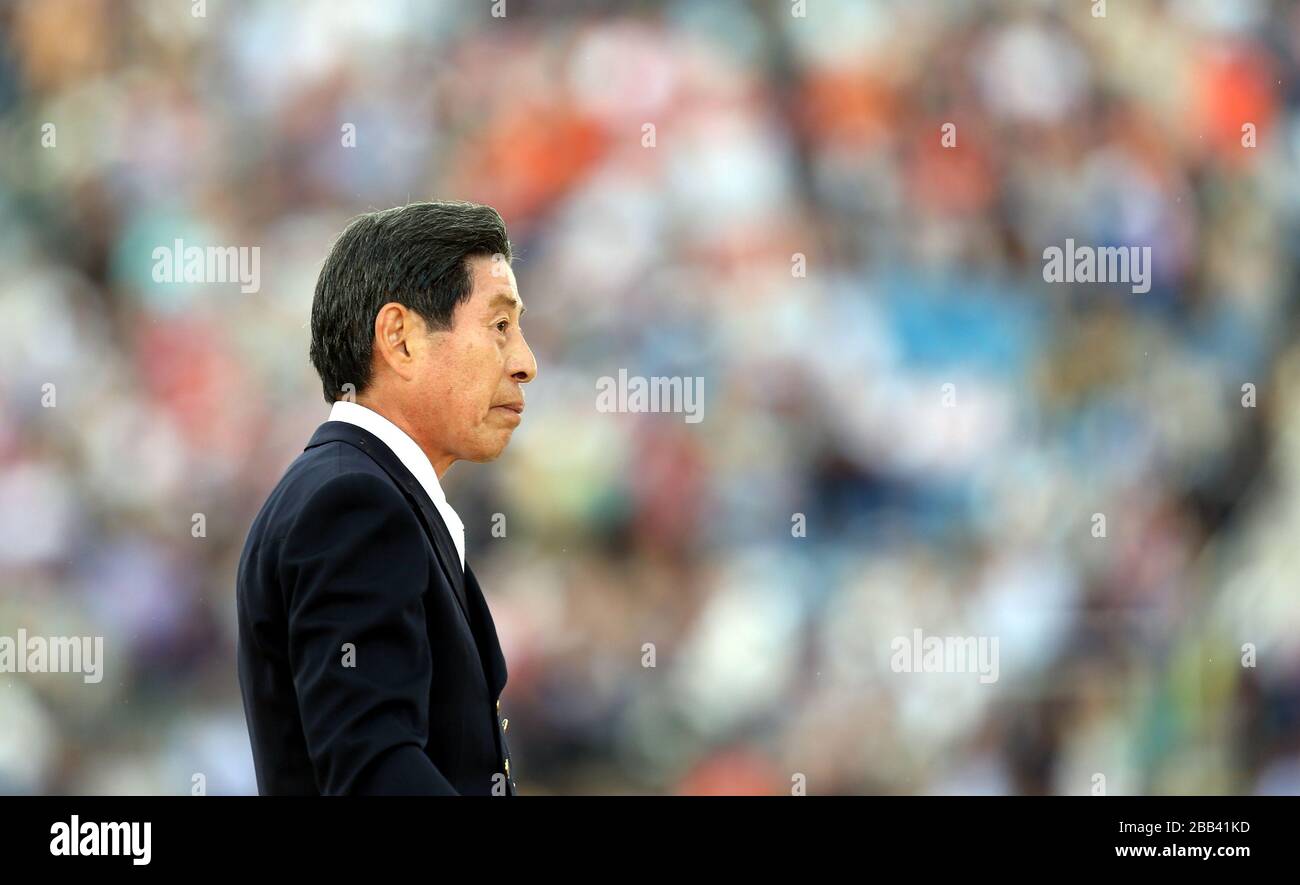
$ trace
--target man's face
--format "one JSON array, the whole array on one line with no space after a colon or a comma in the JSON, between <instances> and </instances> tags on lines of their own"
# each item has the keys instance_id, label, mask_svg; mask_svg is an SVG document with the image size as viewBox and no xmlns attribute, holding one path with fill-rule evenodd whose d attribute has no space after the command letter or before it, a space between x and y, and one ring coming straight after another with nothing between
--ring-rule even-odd
<instances>
[{"instance_id":1,"label":"man's face","mask_svg":"<svg viewBox=\"0 0 1300 885\"><path fill-rule=\"evenodd\" d=\"M525 341L520 325L523 308L512 267L506 261L478 255L467 260L472 286L472 296L455 308L452 330L431 332L416 369L415 401L409 414L416 419L421 443L428 449L446 453L454 460L489 461L499 457L522 419L524 396L522 387L537 375L536 359Z\"/></svg>"}]
</instances>

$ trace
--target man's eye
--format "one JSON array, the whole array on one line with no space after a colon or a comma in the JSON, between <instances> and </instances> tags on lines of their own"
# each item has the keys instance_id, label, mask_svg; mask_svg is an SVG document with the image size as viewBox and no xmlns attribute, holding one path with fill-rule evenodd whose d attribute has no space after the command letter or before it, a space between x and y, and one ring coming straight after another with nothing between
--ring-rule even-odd
<instances>
[{"instance_id":1,"label":"man's eye","mask_svg":"<svg viewBox=\"0 0 1300 885\"><path fill-rule=\"evenodd\" d=\"M509 321L504 319L499 321L496 325L499 331L504 332L509 325Z\"/></svg>"}]
</instances>

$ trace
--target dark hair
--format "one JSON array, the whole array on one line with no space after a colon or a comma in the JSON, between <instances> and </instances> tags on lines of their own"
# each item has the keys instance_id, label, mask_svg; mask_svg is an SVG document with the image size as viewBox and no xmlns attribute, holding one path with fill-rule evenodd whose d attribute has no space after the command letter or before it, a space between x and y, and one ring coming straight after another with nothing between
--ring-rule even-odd
<instances>
[{"instance_id":1,"label":"dark hair","mask_svg":"<svg viewBox=\"0 0 1300 885\"><path fill-rule=\"evenodd\" d=\"M350 382L359 394L370 382L375 319L380 308L391 300L412 309L434 329L450 329L456 305L469 299L472 289L467 257L501 255L510 262L511 250L504 222L495 208L469 202L442 201L416 203L362 215L352 220L334 244L318 276L312 307L310 359L320 376L325 399L329 404L343 397L343 386Z\"/></svg>"}]
</instances>

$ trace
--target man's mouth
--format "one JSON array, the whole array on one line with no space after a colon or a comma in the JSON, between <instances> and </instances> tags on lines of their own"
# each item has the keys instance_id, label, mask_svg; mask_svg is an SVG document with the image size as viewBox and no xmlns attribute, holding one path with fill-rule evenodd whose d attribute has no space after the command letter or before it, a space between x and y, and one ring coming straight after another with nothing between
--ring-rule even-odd
<instances>
[{"instance_id":1,"label":"man's mouth","mask_svg":"<svg viewBox=\"0 0 1300 885\"><path fill-rule=\"evenodd\" d=\"M507 403L499 404L493 406L493 410L499 410L514 417L516 421L521 420L525 404L521 401Z\"/></svg>"}]
</instances>

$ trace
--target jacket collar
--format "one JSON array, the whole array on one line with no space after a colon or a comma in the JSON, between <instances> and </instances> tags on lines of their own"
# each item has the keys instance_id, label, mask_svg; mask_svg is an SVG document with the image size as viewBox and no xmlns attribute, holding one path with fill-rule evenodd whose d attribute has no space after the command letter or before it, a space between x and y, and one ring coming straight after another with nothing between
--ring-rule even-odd
<instances>
[{"instance_id":1,"label":"jacket collar","mask_svg":"<svg viewBox=\"0 0 1300 885\"><path fill-rule=\"evenodd\" d=\"M385 443L372 433L356 425L339 421L326 421L315 431L305 450L336 441L347 443L366 454L387 473L414 503L437 554L438 561L455 593L457 602L471 627L465 584L458 552L443 519L426 490L396 454Z\"/></svg>"},{"instance_id":2,"label":"jacket collar","mask_svg":"<svg viewBox=\"0 0 1300 885\"><path fill-rule=\"evenodd\" d=\"M359 403L341 400L334 403L327 421L341 421L361 427L378 437L398 458L420 484L439 512L459 555L458 564L464 569L464 528L463 523L446 498L435 468L426 454L410 436L383 414Z\"/></svg>"}]
</instances>

